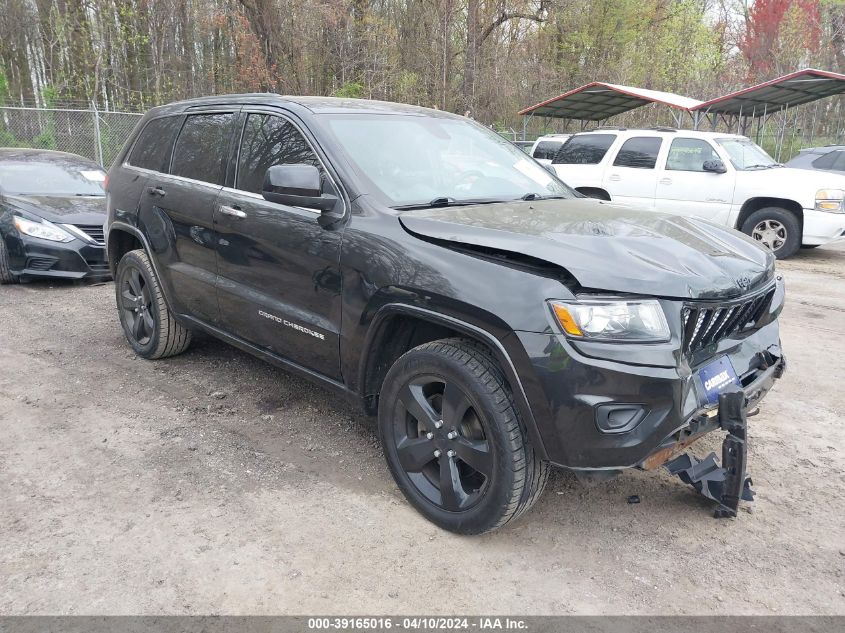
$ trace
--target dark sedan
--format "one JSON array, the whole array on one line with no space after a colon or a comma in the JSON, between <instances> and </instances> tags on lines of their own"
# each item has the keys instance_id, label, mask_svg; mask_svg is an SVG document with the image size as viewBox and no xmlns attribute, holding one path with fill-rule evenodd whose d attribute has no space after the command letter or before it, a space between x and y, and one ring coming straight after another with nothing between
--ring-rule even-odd
<instances>
[{"instance_id":1,"label":"dark sedan","mask_svg":"<svg viewBox=\"0 0 845 633\"><path fill-rule=\"evenodd\" d=\"M99 165L79 155L45 150L0 148L0 283L12 283L43 277L73 279L110 277L104 242L105 201L104 182L105 174Z\"/></svg>"}]
</instances>

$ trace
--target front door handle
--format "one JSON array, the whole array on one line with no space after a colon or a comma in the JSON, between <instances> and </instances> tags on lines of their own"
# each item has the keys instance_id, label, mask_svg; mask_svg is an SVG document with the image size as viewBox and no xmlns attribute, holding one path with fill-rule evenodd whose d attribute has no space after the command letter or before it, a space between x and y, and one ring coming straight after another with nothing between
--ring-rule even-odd
<instances>
[{"instance_id":1,"label":"front door handle","mask_svg":"<svg viewBox=\"0 0 845 633\"><path fill-rule=\"evenodd\" d=\"M152 196L164 197L166 194L165 190L159 186L151 187L147 188L147 193Z\"/></svg>"},{"instance_id":2,"label":"front door handle","mask_svg":"<svg viewBox=\"0 0 845 633\"><path fill-rule=\"evenodd\" d=\"M664 185L670 185L673 183L672 182L671 178L663 178L659 180L659 184Z\"/></svg>"},{"instance_id":3,"label":"front door handle","mask_svg":"<svg viewBox=\"0 0 845 633\"><path fill-rule=\"evenodd\" d=\"M617 174L611 174L608 179L611 181L619 181L621 180L621 176Z\"/></svg>"},{"instance_id":4,"label":"front door handle","mask_svg":"<svg viewBox=\"0 0 845 633\"><path fill-rule=\"evenodd\" d=\"M222 205L218 208L221 214L226 215L233 217L240 218L246 218L247 214L239 208L231 206Z\"/></svg>"}]
</instances>

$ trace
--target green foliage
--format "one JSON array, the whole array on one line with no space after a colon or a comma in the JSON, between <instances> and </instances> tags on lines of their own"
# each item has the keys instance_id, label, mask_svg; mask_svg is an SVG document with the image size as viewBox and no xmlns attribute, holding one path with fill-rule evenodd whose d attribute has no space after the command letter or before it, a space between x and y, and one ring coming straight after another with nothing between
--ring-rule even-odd
<instances>
[{"instance_id":1,"label":"green foliage","mask_svg":"<svg viewBox=\"0 0 845 633\"><path fill-rule=\"evenodd\" d=\"M365 89L364 85L358 82L346 82L333 92L331 96L347 98L362 98L365 93Z\"/></svg>"},{"instance_id":2,"label":"green foliage","mask_svg":"<svg viewBox=\"0 0 845 633\"><path fill-rule=\"evenodd\" d=\"M3 106L5 104L9 94L9 90L8 81L4 73L0 70L0 106Z\"/></svg>"}]
</instances>

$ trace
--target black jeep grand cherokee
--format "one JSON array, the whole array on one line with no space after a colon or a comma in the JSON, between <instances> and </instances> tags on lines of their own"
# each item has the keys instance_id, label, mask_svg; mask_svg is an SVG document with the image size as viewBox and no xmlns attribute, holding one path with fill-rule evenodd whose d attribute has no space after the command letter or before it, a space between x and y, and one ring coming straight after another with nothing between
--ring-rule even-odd
<instances>
[{"instance_id":1,"label":"black jeep grand cherokee","mask_svg":"<svg viewBox=\"0 0 845 633\"><path fill-rule=\"evenodd\" d=\"M697 220L638 212L580 196L507 141L467 119L438 111L381 102L267 95L237 95L187 101L153 109L144 117L109 173L107 240L121 323L135 352L153 360L184 352L197 329L343 393L378 418L379 433L391 472L408 500L431 521L458 533L479 533L499 527L527 510L540 496L551 464L599 478L629 467L656 468L702 434L723 427L742 445L725 448L727 477L744 479L744 428L734 427L770 388L783 369L777 319L785 297L772 255L738 232ZM694 461L684 474L701 489L702 474ZM741 395L728 412L726 392Z\"/></svg>"}]
</instances>

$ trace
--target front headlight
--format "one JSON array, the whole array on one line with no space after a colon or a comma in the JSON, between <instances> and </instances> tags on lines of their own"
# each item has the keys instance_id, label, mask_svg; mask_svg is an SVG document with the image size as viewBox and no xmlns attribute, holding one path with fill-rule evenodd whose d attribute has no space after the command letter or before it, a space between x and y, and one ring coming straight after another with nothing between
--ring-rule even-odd
<instances>
[{"instance_id":1,"label":"front headlight","mask_svg":"<svg viewBox=\"0 0 845 633\"><path fill-rule=\"evenodd\" d=\"M14 224L18 231L29 236L51 241L67 243L71 241L75 238L66 231L51 223L45 220L41 222L34 222L15 215L14 220Z\"/></svg>"},{"instance_id":2,"label":"front headlight","mask_svg":"<svg viewBox=\"0 0 845 633\"><path fill-rule=\"evenodd\" d=\"M841 189L824 189L816 191L815 206L815 210L838 213L843 213L843 198L845 198L845 192Z\"/></svg>"},{"instance_id":3,"label":"front headlight","mask_svg":"<svg viewBox=\"0 0 845 633\"><path fill-rule=\"evenodd\" d=\"M670 331L662 308L657 300L618 300L588 299L575 302L557 301L550 301L550 305L557 321L568 336L579 339L605 341L636 342L664 342L670 340Z\"/></svg>"}]
</instances>

